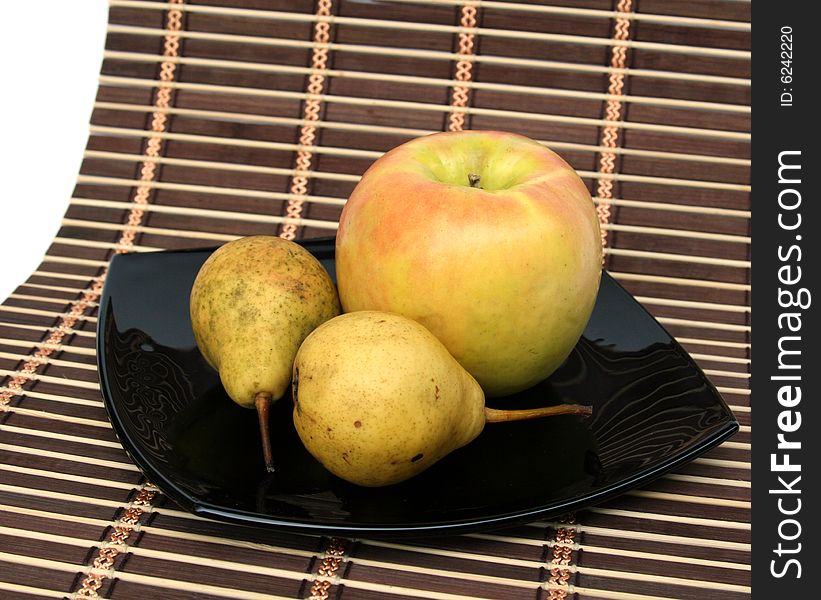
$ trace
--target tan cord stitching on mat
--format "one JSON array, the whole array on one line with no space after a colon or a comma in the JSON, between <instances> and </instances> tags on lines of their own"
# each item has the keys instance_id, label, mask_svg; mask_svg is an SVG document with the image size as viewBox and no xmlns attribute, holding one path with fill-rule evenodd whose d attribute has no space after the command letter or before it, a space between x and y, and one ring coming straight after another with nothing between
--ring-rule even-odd
<instances>
[{"instance_id":1,"label":"tan cord stitching on mat","mask_svg":"<svg viewBox=\"0 0 821 600\"><path fill-rule=\"evenodd\" d=\"M21 393L24 385L31 380L39 367L43 365L48 358L62 342L66 335L70 334L73 328L86 310L98 299L103 287L103 282L98 280L89 288L83 292L83 297L71 306L70 311L62 316L57 326L53 329L44 343L48 345L37 349L32 358L26 361L21 369L17 371L0 394L0 406L5 410L12 397Z\"/></svg>"},{"instance_id":2,"label":"tan cord stitching on mat","mask_svg":"<svg viewBox=\"0 0 821 600\"><path fill-rule=\"evenodd\" d=\"M173 61L167 60L160 65L160 78L162 82L156 96L155 105L156 109L152 116L152 130L155 134L148 141L145 154L150 157L159 157L162 145L161 134L165 132L167 116L165 111L169 108L171 97L170 83L174 78L176 65ZM88 308L94 305L102 293L106 270L83 292L83 297L74 303L69 311L61 316L59 322L44 343L50 346L59 346ZM54 351L55 347L41 347L34 354L14 375L0 394L0 409L6 410L11 398L21 393L25 384L32 379L37 370ZM120 238L118 253L124 252L133 245L136 227L141 223L144 213L140 207L135 207L130 212L127 223L127 227ZM180 36L174 33L169 33L165 36L163 57L174 58L178 56ZM180 31L182 24L182 11L175 9L167 12L167 29L173 32ZM156 162L147 160L142 163L140 181L150 182L155 178ZM135 204L143 205L147 204L152 187L140 185L137 189L133 200ZM184 0L168 0L173 4L182 4Z\"/></svg>"},{"instance_id":3,"label":"tan cord stitching on mat","mask_svg":"<svg viewBox=\"0 0 821 600\"><path fill-rule=\"evenodd\" d=\"M74 596L84 598L96 598L105 579L109 577L116 559L121 554L127 552L127 542L132 533L139 530L139 520L143 514L150 511L151 502L157 491L151 488L144 484L125 512L116 522L106 543L102 544L92 564L93 572L89 572L83 580L78 591Z\"/></svg>"},{"instance_id":4,"label":"tan cord stitching on mat","mask_svg":"<svg viewBox=\"0 0 821 600\"><path fill-rule=\"evenodd\" d=\"M470 88L465 85L460 85L471 81L472 73L475 35L473 32L463 31L459 33L459 48L458 53L459 59L456 65L455 78L458 83L454 86L451 99L451 105L454 109L449 116L448 131L463 131L466 114L464 109L468 106ZM462 6L460 24L462 28L475 29L477 24L477 6L473 4Z\"/></svg>"},{"instance_id":5,"label":"tan cord stitching on mat","mask_svg":"<svg viewBox=\"0 0 821 600\"><path fill-rule=\"evenodd\" d=\"M152 134L146 145L145 154L147 158L141 165L140 181L144 183L138 186L133 197L134 207L130 212L116 252L123 253L133 246L137 230L144 217L143 206L147 205L153 188L148 184L155 180L157 163L153 160L161 155L163 144L162 134L167 129L167 112L172 100L172 88L177 66L173 59L179 55L180 39L178 33L182 28L183 12L177 8L167 11L166 28L170 32L164 37L163 55L165 59L160 66L160 82L155 99L155 109L152 115L151 127ZM111 577L115 558L126 550L128 537L139 527L139 518L149 510L156 491L150 484L144 484L113 529L106 544L101 546L92 564L94 571L87 574L75 597L98 597L97 593L107 578ZM107 271L106 267L101 276L83 296L96 300L101 293ZM170 0L171 4L182 5L185 0Z\"/></svg>"},{"instance_id":6,"label":"tan cord stitching on mat","mask_svg":"<svg viewBox=\"0 0 821 600\"><path fill-rule=\"evenodd\" d=\"M556 531L552 550L551 563L569 567L572 562L572 554L576 533L576 529L572 527L563 527ZM569 582L572 571L568 568L557 567L550 570L551 575L548 581L548 585L562 587L550 587L547 600L566 600L569 590ZM567 524L575 524L575 517L571 515L561 520Z\"/></svg>"},{"instance_id":7,"label":"tan cord stitching on mat","mask_svg":"<svg viewBox=\"0 0 821 600\"><path fill-rule=\"evenodd\" d=\"M151 130L154 134L148 140L145 151L148 160L143 161L140 172L140 182L153 182L156 176L157 162L153 160L161 155L163 139L160 134L166 132L167 122L167 109L171 106L172 92L171 82L175 80L176 61L166 60L160 64L160 82L155 101L155 110L152 115ZM175 58L179 55L180 37L176 32L180 32L182 25L182 11L174 9L168 12L166 29L172 32L165 36L163 57L167 59ZM137 206L130 211L126 229L123 233L119 243L125 246L132 246L136 235L136 229L140 224L144 216L143 208ZM140 205L148 204L152 186L139 184L133 198L133 203ZM171 0L171 4L182 4L184 0ZM119 253L126 251L120 248Z\"/></svg>"},{"instance_id":8,"label":"tan cord stitching on mat","mask_svg":"<svg viewBox=\"0 0 821 600\"><path fill-rule=\"evenodd\" d=\"M286 209L286 218L299 220L308 190L308 174L312 165L313 152L310 148L314 146L321 105L320 96L324 90L326 78L324 72L327 68L328 54L328 45L330 38L330 22L322 19L330 17L332 9L332 0L319 0L316 14L318 18L314 28L314 47L312 53L312 70L307 89L308 96L305 101L303 116L305 123L300 130L299 145L296 160L296 173L291 182L291 192L295 197L289 199ZM295 240L298 224L290 222L284 224L281 230L280 237L290 240Z\"/></svg>"},{"instance_id":9,"label":"tan cord stitching on mat","mask_svg":"<svg viewBox=\"0 0 821 600\"><path fill-rule=\"evenodd\" d=\"M328 600L333 578L337 576L340 566L344 560L346 549L346 541L338 538L332 538L330 541L324 557L317 571L317 578L313 583L310 589L309 600Z\"/></svg>"},{"instance_id":10,"label":"tan cord stitching on mat","mask_svg":"<svg viewBox=\"0 0 821 600\"><path fill-rule=\"evenodd\" d=\"M621 45L612 47L611 54L611 72L609 78L608 94L615 96L623 96L624 80L625 76L623 70L626 63L627 48ZM598 180L597 189L597 195L600 199L597 209L600 225L607 225L610 221L611 214L610 210L611 206L610 201L613 197L613 179L603 177ZM602 129L601 146L608 148L618 148L620 141L620 130L618 126L609 124ZM605 150L600 154L599 171L602 175L613 175L615 170L616 153ZM605 111L605 120L616 123L621 120L622 116L623 103L617 99L607 100ZM622 16L616 17L613 40L626 41L630 34L630 20ZM620 13L629 13L632 9L632 0L619 0L616 11ZM607 246L607 230L603 227L601 231L602 246Z\"/></svg>"},{"instance_id":11,"label":"tan cord stitching on mat","mask_svg":"<svg viewBox=\"0 0 821 600\"><path fill-rule=\"evenodd\" d=\"M597 206L597 212L601 226L609 225L611 216L610 208L613 197L613 180L606 176L615 174L616 164L616 155L614 151L605 150L600 153L599 173L605 176L598 180L596 194L600 200ZM620 142L620 130L617 124L622 118L623 103L617 99L607 100L605 108L605 120L612 123L603 128L600 145L607 149L616 149ZM568 567L572 564L573 545L576 537L576 529L572 527L562 527L555 532L551 563ZM619 96L623 94L627 48L622 45L612 46L611 55L611 72L609 78L608 95ZM547 600L564 600L568 597L571 569L556 567L551 570L551 575L548 580L549 590ZM633 10L633 0L619 0L616 10L620 15L616 18L613 39L622 42L628 40L630 33L630 20L623 15ZM607 228L601 227L601 246L607 246ZM562 522L569 524L575 524L575 518L571 515Z\"/></svg>"},{"instance_id":12,"label":"tan cord stitching on mat","mask_svg":"<svg viewBox=\"0 0 821 600\"><path fill-rule=\"evenodd\" d=\"M311 64L313 71L309 78L303 116L305 122L301 128L295 167L297 172L292 178L290 191L294 197L289 199L286 209L286 218L298 220L301 216L305 198L308 193L308 173L312 166L313 152L310 148L314 145L321 107L321 101L319 97L324 91L326 78L324 72L327 68L330 36L330 22L322 19L331 16L333 5L332 0L319 0L316 13L318 18L314 30L314 44ZM333 579L336 575L343 560L346 549L346 540L332 537L317 572L317 577L309 590L309 600L328 600ZM298 225L294 223L284 223L279 237L290 240L295 240Z\"/></svg>"}]
</instances>

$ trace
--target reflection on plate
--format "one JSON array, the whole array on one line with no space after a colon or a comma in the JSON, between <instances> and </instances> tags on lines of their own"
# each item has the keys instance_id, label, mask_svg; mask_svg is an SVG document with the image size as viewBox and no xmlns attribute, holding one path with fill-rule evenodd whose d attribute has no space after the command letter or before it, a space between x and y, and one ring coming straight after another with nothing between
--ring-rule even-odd
<instances>
[{"instance_id":1,"label":"reflection on plate","mask_svg":"<svg viewBox=\"0 0 821 600\"><path fill-rule=\"evenodd\" d=\"M732 435L739 427L722 398L689 356L639 304L605 273L596 306L582 339L564 365L546 381L522 393L494 402L498 406L517 408L569 401L593 404L595 413L588 419L570 416L488 426L476 441L450 455L419 476L401 484L379 489L360 488L332 476L304 450L292 426L290 398L276 403L271 418L277 472L268 478L262 463L255 412L236 406L225 394L216 375L196 349L188 313L189 291L198 270L211 251L175 251L114 256L102 300L98 336L98 361L104 401L116 433L135 463L162 492L188 510L221 520L327 534L354 535L415 535L471 531L553 516L601 502L678 467ZM335 277L333 239L303 242Z\"/></svg>"}]
</instances>

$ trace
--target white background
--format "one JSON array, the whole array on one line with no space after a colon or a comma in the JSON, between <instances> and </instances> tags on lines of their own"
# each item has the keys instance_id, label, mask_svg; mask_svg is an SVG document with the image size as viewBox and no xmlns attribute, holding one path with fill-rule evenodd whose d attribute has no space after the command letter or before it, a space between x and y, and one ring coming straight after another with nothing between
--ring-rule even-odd
<instances>
[{"instance_id":1,"label":"white background","mask_svg":"<svg viewBox=\"0 0 821 600\"><path fill-rule=\"evenodd\" d=\"M0 21L4 25L0 43L3 78L0 108L3 126L0 143L0 302L4 299L36 269L58 229L73 189L88 135L88 124L96 92L105 38L107 19L107 0L39 0L35 2L1 2Z\"/></svg>"}]
</instances>

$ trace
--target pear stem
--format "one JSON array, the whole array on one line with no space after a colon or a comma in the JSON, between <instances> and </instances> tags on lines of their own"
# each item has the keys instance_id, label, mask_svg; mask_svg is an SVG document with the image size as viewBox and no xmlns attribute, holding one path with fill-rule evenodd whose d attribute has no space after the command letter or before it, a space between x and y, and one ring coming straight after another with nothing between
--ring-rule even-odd
<instances>
[{"instance_id":1,"label":"pear stem","mask_svg":"<svg viewBox=\"0 0 821 600\"><path fill-rule=\"evenodd\" d=\"M578 404L562 404L560 405L530 409L510 410L501 410L484 407L486 423L494 423L532 419L551 416L567 414L576 414L586 416L592 415L592 407Z\"/></svg>"},{"instance_id":2,"label":"pear stem","mask_svg":"<svg viewBox=\"0 0 821 600\"><path fill-rule=\"evenodd\" d=\"M272 400L272 395L267 392L258 392L255 396L255 406L258 414L262 445L263 454L266 470L270 473L275 471L273 460L270 437L269 418L269 411Z\"/></svg>"}]
</instances>

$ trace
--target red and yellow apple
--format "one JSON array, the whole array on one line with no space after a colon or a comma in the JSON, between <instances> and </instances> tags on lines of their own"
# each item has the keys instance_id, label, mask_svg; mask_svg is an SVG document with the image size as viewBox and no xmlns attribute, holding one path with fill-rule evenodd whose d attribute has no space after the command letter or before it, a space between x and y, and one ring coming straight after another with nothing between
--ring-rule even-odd
<instances>
[{"instance_id":1,"label":"red and yellow apple","mask_svg":"<svg viewBox=\"0 0 821 600\"><path fill-rule=\"evenodd\" d=\"M601 276L601 248L599 223L589 192L574 170L560 157L540 143L520 135L489 131L469 131L420 137L391 150L373 164L358 183L342 212L336 243L336 267L340 299L345 311L376 310L402 314L426 326L491 396L508 395L527 388L548 377L564 361L577 342L592 312Z\"/></svg>"}]
</instances>

